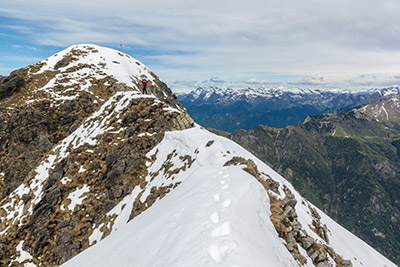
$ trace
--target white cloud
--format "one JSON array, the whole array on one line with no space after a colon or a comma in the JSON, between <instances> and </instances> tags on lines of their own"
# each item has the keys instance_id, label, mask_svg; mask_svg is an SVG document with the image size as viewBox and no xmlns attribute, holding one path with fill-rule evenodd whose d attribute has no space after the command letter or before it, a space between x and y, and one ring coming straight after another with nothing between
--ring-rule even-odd
<instances>
[{"instance_id":1,"label":"white cloud","mask_svg":"<svg viewBox=\"0 0 400 267\"><path fill-rule=\"evenodd\" d=\"M256 78L252 78L248 80L245 83L249 85L257 86L274 85L274 86L276 85L280 85L283 83L281 82L275 82L268 80L259 80Z\"/></svg>"},{"instance_id":2,"label":"white cloud","mask_svg":"<svg viewBox=\"0 0 400 267\"><path fill-rule=\"evenodd\" d=\"M327 83L322 76L306 76L301 79L301 80L293 82L288 82L289 85L302 86L321 86L319 87L326 85Z\"/></svg>"},{"instance_id":3,"label":"white cloud","mask_svg":"<svg viewBox=\"0 0 400 267\"><path fill-rule=\"evenodd\" d=\"M84 1L68 0L49 1L6 0L0 8L0 14L26 21L23 25L8 25L37 44L64 47L77 43L119 44L122 40L127 47L138 47L159 53L151 53L142 59L152 63L152 68L159 71L159 75L167 81L182 80L181 76L190 81L201 81L209 77L217 76L226 81L239 78L246 81L254 77L254 73L261 73L302 75L306 77L323 76L323 81L310 79L290 82L324 86L334 81L351 79L365 73L397 75L400 68L400 37L398 33L400 29L400 2L396 0L327 0L323 1L311 0L264 1L254 0L188 1L172 0L158 1L154 0L140 1L116 0L112 2L101 0L88 0ZM259 83L265 79L266 75L258 77L254 82Z\"/></svg>"}]
</instances>

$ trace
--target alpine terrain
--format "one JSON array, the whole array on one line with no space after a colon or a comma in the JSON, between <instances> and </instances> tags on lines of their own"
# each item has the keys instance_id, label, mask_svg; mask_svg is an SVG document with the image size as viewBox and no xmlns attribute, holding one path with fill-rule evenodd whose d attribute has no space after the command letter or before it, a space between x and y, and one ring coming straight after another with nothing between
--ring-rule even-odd
<instances>
[{"instance_id":1,"label":"alpine terrain","mask_svg":"<svg viewBox=\"0 0 400 267\"><path fill-rule=\"evenodd\" d=\"M10 76L1 78L0 89L0 118L0 266L7 266L267 266L357 266L386 267L395 265L360 239L336 223L297 192L292 185L261 161L231 140L214 135L193 122L186 109L177 101L169 88L144 65L128 55L111 49L86 44L72 46L41 62L13 72ZM142 94L140 81L144 78L149 79L148 94Z\"/></svg>"},{"instance_id":2,"label":"alpine terrain","mask_svg":"<svg viewBox=\"0 0 400 267\"><path fill-rule=\"evenodd\" d=\"M260 125L248 131L239 130L234 133L229 137L247 149L269 164L285 177L307 198L347 228L400 265L400 124L400 96L395 94L382 97L381 102L364 106L345 113L320 115L307 118L302 125L280 129Z\"/></svg>"},{"instance_id":3,"label":"alpine terrain","mask_svg":"<svg viewBox=\"0 0 400 267\"><path fill-rule=\"evenodd\" d=\"M196 122L206 127L231 132L240 129L249 129L258 125L266 125L274 127L283 127L300 124L308 116L321 114L327 112L331 112L336 113L342 111L347 111L355 107L378 102L386 95L395 93L400 94L400 86L386 88L367 90L356 92L341 91L333 90L329 91L325 90L292 88L282 88L278 89L266 88L224 89L213 87L204 88L200 87L195 90L188 93L181 93L177 94L178 99L189 111Z\"/></svg>"}]
</instances>

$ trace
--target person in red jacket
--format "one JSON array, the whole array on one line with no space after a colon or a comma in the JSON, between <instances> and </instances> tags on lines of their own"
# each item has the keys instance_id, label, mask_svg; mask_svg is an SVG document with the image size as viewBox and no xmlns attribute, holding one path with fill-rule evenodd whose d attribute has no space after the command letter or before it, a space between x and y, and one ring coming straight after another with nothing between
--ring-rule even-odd
<instances>
[{"instance_id":1,"label":"person in red jacket","mask_svg":"<svg viewBox=\"0 0 400 267\"><path fill-rule=\"evenodd\" d=\"M146 87L147 89L148 80L144 79L142 80L143 90L143 94L147 94Z\"/></svg>"}]
</instances>

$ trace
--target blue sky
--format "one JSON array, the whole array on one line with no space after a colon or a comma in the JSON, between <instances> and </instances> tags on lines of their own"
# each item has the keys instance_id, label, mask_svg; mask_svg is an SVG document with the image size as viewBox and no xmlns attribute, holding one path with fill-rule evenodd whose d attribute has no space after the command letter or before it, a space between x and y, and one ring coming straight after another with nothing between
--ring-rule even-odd
<instances>
[{"instance_id":1,"label":"blue sky","mask_svg":"<svg viewBox=\"0 0 400 267\"><path fill-rule=\"evenodd\" d=\"M7 75L10 71L39 61L73 44L92 43L118 49L120 41L124 43L124 51L146 64L173 89L192 89L198 86L249 87L303 87L355 89L362 87L376 87L400 84L400 4L399 0L302 0L269 0L265 1L253 0L208 0L198 1L188 0L140 1L116 0L112 2L101 0L70 1L62 0L55 1L45 0L3 0L0 9L0 75Z\"/></svg>"}]
</instances>

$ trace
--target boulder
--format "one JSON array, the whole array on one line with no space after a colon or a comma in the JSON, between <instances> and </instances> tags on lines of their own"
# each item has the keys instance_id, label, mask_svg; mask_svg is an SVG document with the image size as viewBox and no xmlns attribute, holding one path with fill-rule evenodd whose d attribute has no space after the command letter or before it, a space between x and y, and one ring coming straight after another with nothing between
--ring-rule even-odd
<instances>
[{"instance_id":1,"label":"boulder","mask_svg":"<svg viewBox=\"0 0 400 267\"><path fill-rule=\"evenodd\" d=\"M315 240L311 237L308 236L304 238L301 242L302 247L307 250L308 249L315 243Z\"/></svg>"},{"instance_id":2,"label":"boulder","mask_svg":"<svg viewBox=\"0 0 400 267\"><path fill-rule=\"evenodd\" d=\"M282 204L285 208L285 206L289 206L293 208L294 208L297 203L297 199L296 201L295 197L293 193L288 193L282 201Z\"/></svg>"},{"instance_id":3,"label":"boulder","mask_svg":"<svg viewBox=\"0 0 400 267\"><path fill-rule=\"evenodd\" d=\"M0 99L3 99L10 96L15 92L16 92L26 84L24 78L23 78L19 76L15 73L11 73L9 77L3 78L0 84Z\"/></svg>"}]
</instances>

